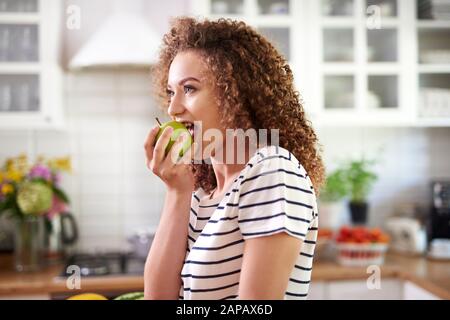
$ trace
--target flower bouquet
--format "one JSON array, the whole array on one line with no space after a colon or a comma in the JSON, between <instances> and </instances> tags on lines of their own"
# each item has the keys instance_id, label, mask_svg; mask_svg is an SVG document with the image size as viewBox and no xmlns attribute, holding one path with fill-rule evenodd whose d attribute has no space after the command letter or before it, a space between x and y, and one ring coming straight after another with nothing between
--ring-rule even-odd
<instances>
[{"instance_id":1,"label":"flower bouquet","mask_svg":"<svg viewBox=\"0 0 450 320\"><path fill-rule=\"evenodd\" d=\"M7 160L0 169L0 215L6 214L8 217L15 218L17 227L15 236L16 269L21 270L33 270L37 268L39 257L42 253L43 248L39 245L44 238L46 233L52 233L52 219L68 210L69 199L60 186L61 178L61 173L65 171L70 172L71 168L70 158L60 158L46 159L40 156L35 163L30 163L26 155L21 155ZM45 230L42 230L41 224L45 225Z\"/></svg>"}]
</instances>

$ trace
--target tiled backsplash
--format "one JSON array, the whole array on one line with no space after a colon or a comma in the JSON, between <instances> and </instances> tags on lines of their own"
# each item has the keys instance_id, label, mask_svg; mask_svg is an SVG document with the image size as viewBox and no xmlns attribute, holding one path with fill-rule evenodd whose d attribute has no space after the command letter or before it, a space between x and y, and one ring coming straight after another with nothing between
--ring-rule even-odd
<instances>
[{"instance_id":1,"label":"tiled backsplash","mask_svg":"<svg viewBox=\"0 0 450 320\"><path fill-rule=\"evenodd\" d=\"M150 97L150 77L147 71L87 71L66 75L66 111L67 131L0 132L0 160L26 151L31 157L41 154L48 156L72 155L74 174L65 176L64 185L72 200L72 209L78 220L81 233L79 248L85 250L122 248L126 246L126 237L139 228L155 229L158 223L165 193L164 184L145 167L143 148L144 139L156 116L163 117ZM428 182L435 177L450 177L450 128L436 129L402 128L342 128L336 129L326 128L318 130L324 149L324 157L327 165L331 170L339 160L363 152L369 156L376 154L384 145L384 151L380 157L382 161L377 167L380 178L371 196L371 224L382 223L382 219L393 212L398 205L414 202L424 205L428 202L429 191Z\"/></svg>"}]
</instances>

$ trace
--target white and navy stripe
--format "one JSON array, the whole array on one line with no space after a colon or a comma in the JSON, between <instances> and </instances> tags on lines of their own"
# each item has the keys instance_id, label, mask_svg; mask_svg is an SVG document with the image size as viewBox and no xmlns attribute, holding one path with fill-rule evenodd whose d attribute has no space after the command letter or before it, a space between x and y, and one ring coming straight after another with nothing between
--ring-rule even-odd
<instances>
[{"instance_id":1,"label":"white and navy stripe","mask_svg":"<svg viewBox=\"0 0 450 320\"><path fill-rule=\"evenodd\" d=\"M258 149L220 202L209 198L202 188L194 192L192 198L188 231L188 245L185 261L181 275L183 285L180 289L180 299L238 299L239 284L245 239L285 232L304 241L296 262L290 275L284 299L305 299L308 294L318 227L318 215L316 199L311 181L303 167L289 151L280 147L271 146Z\"/></svg>"}]
</instances>

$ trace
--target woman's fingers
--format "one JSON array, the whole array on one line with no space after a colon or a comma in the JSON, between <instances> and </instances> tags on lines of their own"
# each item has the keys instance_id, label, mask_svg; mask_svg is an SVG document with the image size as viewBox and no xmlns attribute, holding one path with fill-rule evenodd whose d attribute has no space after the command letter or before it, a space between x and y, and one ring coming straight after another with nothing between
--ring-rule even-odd
<instances>
[{"instance_id":1,"label":"woman's fingers","mask_svg":"<svg viewBox=\"0 0 450 320\"><path fill-rule=\"evenodd\" d=\"M153 157L153 153L156 137L159 131L159 126L155 125L149 132L147 136L144 144L144 148L146 153L146 166L149 167L149 164Z\"/></svg>"},{"instance_id":2,"label":"woman's fingers","mask_svg":"<svg viewBox=\"0 0 450 320\"><path fill-rule=\"evenodd\" d=\"M170 140L171 136L173 132L173 128L171 127L166 127L163 132L162 134L156 143L156 144L153 151L153 158L154 164L158 165L164 160L165 156L165 150Z\"/></svg>"}]
</instances>

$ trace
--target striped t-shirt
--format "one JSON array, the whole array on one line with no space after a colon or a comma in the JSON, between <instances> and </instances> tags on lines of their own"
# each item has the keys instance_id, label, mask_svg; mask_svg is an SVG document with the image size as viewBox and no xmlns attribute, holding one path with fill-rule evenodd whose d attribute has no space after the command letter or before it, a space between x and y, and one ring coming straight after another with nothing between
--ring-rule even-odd
<instances>
[{"instance_id":1,"label":"striped t-shirt","mask_svg":"<svg viewBox=\"0 0 450 320\"><path fill-rule=\"evenodd\" d=\"M220 202L216 199L210 199L201 187L193 193L191 204L187 251L181 275L182 285L180 292L180 299L238 299L240 273L243 259L244 240L284 232L303 241L296 263L290 274L288 285L284 299L306 299L308 293L318 226L318 214L316 198L311 181L304 168L291 152L281 147L269 146L258 149Z\"/></svg>"}]
</instances>

